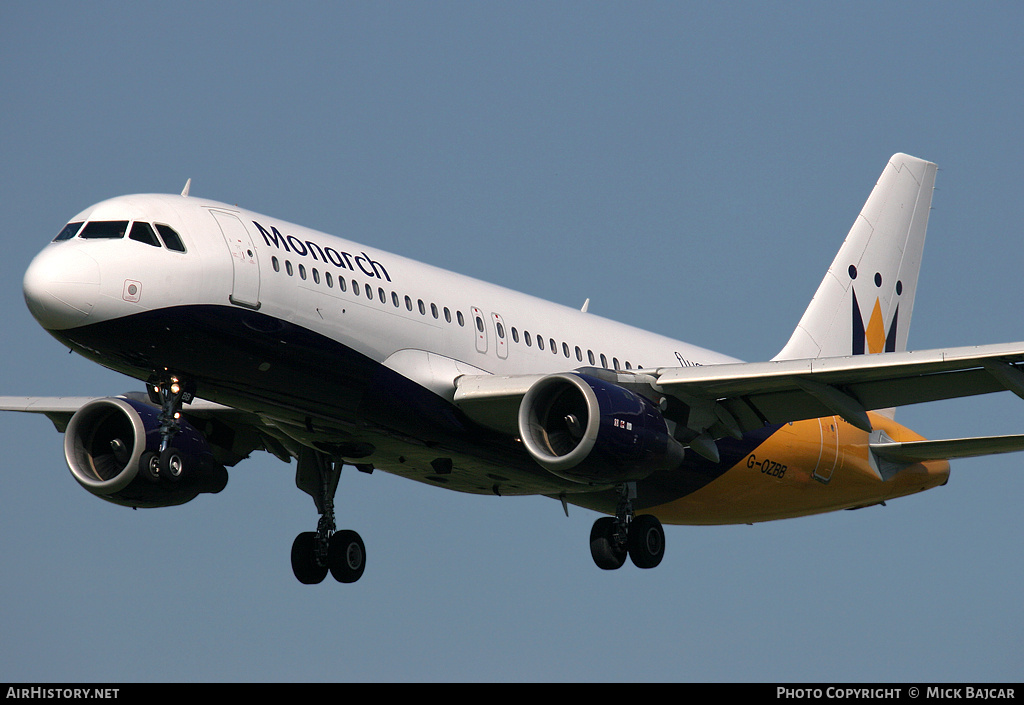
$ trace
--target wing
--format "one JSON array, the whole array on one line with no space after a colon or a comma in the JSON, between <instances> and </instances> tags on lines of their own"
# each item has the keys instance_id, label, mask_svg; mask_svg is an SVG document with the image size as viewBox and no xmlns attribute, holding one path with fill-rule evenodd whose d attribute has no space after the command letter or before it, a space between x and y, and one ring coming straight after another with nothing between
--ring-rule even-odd
<instances>
[{"instance_id":1,"label":"wing","mask_svg":"<svg viewBox=\"0 0 1024 705\"><path fill-rule=\"evenodd\" d=\"M836 414L861 430L872 430L867 411L945 399L1010 390L1024 399L1024 342L939 350L687 367L662 368L625 373L587 368L578 370L614 382L659 402L665 417L686 428L689 438L735 436L764 426ZM482 424L506 432L515 432L518 405L526 391L542 374L515 377L463 376L456 381L455 401L469 417Z\"/></svg>"},{"instance_id":2,"label":"wing","mask_svg":"<svg viewBox=\"0 0 1024 705\"><path fill-rule=\"evenodd\" d=\"M728 410L743 431L764 425L837 414L853 425L866 431L872 430L865 411L1008 390L1024 397L1024 373L1016 366L1024 361L1024 342L1001 345L977 346L939 350L726 365L658 370L657 385L672 396L718 403Z\"/></svg>"},{"instance_id":3,"label":"wing","mask_svg":"<svg viewBox=\"0 0 1024 705\"><path fill-rule=\"evenodd\" d=\"M71 397L0 396L0 411L13 411L46 415L60 432L64 432L71 418L78 409L99 397ZM195 399L185 411L186 415L193 418L206 418L212 416L239 421L245 416L256 417L226 406L203 400ZM147 398L145 394L132 392L124 395L144 402Z\"/></svg>"},{"instance_id":4,"label":"wing","mask_svg":"<svg viewBox=\"0 0 1024 705\"><path fill-rule=\"evenodd\" d=\"M230 466L235 464L255 450L266 450L287 463L295 453L288 450L273 433L260 416L205 400L195 399L182 412L183 416L193 424L201 425L208 430L230 429L230 433L216 433L208 440L219 449L222 462ZM58 397L0 396L0 411L11 411L40 414L49 418L59 432L64 433L75 413L83 406L100 397ZM148 403L148 395L140 392L128 392L121 396Z\"/></svg>"},{"instance_id":5,"label":"wing","mask_svg":"<svg viewBox=\"0 0 1024 705\"><path fill-rule=\"evenodd\" d=\"M43 414L52 421L59 432L64 432L73 414L82 406L91 401L95 397L32 397L0 396L0 410Z\"/></svg>"}]
</instances>

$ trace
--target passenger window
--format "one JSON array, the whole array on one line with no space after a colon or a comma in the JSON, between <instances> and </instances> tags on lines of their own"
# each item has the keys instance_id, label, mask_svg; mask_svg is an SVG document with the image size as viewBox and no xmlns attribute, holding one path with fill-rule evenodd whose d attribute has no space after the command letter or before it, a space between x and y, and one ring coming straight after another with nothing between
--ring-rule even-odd
<instances>
[{"instance_id":1,"label":"passenger window","mask_svg":"<svg viewBox=\"0 0 1024 705\"><path fill-rule=\"evenodd\" d=\"M315 284L319 284L320 282L320 276L317 268L312 268L312 277Z\"/></svg>"},{"instance_id":2,"label":"passenger window","mask_svg":"<svg viewBox=\"0 0 1024 705\"><path fill-rule=\"evenodd\" d=\"M303 264L300 264L298 268L300 278L304 281L307 277L305 268Z\"/></svg>"},{"instance_id":3,"label":"passenger window","mask_svg":"<svg viewBox=\"0 0 1024 705\"><path fill-rule=\"evenodd\" d=\"M128 227L128 221L92 221L87 224L81 233L80 237L84 239L120 239L124 237Z\"/></svg>"},{"instance_id":4,"label":"passenger window","mask_svg":"<svg viewBox=\"0 0 1024 705\"><path fill-rule=\"evenodd\" d=\"M566 358L570 357L569 347L568 347L567 343L563 342L562 347L563 353Z\"/></svg>"},{"instance_id":5,"label":"passenger window","mask_svg":"<svg viewBox=\"0 0 1024 705\"><path fill-rule=\"evenodd\" d=\"M549 341L550 349L553 354L557 354L557 345L555 340L549 338ZM567 358L568 357L568 353L566 353Z\"/></svg>"},{"instance_id":6,"label":"passenger window","mask_svg":"<svg viewBox=\"0 0 1024 705\"><path fill-rule=\"evenodd\" d=\"M588 350L588 356L589 364L593 366L594 365L596 364L595 356L592 350Z\"/></svg>"},{"instance_id":7,"label":"passenger window","mask_svg":"<svg viewBox=\"0 0 1024 705\"><path fill-rule=\"evenodd\" d=\"M511 330L512 338L515 343L519 343L519 335L518 331L516 327L512 327Z\"/></svg>"},{"instance_id":8,"label":"passenger window","mask_svg":"<svg viewBox=\"0 0 1024 705\"><path fill-rule=\"evenodd\" d=\"M531 335L528 331L524 331L524 340L525 342L528 347L532 347L532 342Z\"/></svg>"},{"instance_id":9,"label":"passenger window","mask_svg":"<svg viewBox=\"0 0 1024 705\"><path fill-rule=\"evenodd\" d=\"M275 255L272 258L272 266L274 271L276 272L280 272L280 264L278 259Z\"/></svg>"},{"instance_id":10,"label":"passenger window","mask_svg":"<svg viewBox=\"0 0 1024 705\"><path fill-rule=\"evenodd\" d=\"M400 301L398 296L396 292L392 291L392 302L394 307L399 308L400 306Z\"/></svg>"},{"instance_id":11,"label":"passenger window","mask_svg":"<svg viewBox=\"0 0 1024 705\"><path fill-rule=\"evenodd\" d=\"M575 348L575 354L578 361L582 362L583 360L581 349L578 345Z\"/></svg>"},{"instance_id":12,"label":"passenger window","mask_svg":"<svg viewBox=\"0 0 1024 705\"><path fill-rule=\"evenodd\" d=\"M411 298L407 294L404 298L405 300L405 304L408 311L412 311L413 310L413 306Z\"/></svg>"},{"instance_id":13,"label":"passenger window","mask_svg":"<svg viewBox=\"0 0 1024 705\"><path fill-rule=\"evenodd\" d=\"M339 277L338 280L339 289L343 292L347 292L347 284L346 280L342 277Z\"/></svg>"},{"instance_id":14,"label":"passenger window","mask_svg":"<svg viewBox=\"0 0 1024 705\"><path fill-rule=\"evenodd\" d=\"M443 311L446 322L451 323L452 321L450 310L449 311L448 307L444 307Z\"/></svg>"},{"instance_id":15,"label":"passenger window","mask_svg":"<svg viewBox=\"0 0 1024 705\"><path fill-rule=\"evenodd\" d=\"M465 323L465 320L463 315L461 311L457 311L457 320L460 327L464 327Z\"/></svg>"},{"instance_id":16,"label":"passenger window","mask_svg":"<svg viewBox=\"0 0 1024 705\"><path fill-rule=\"evenodd\" d=\"M435 303L431 303L430 307L432 316L435 320L439 318L439 314L438 309Z\"/></svg>"},{"instance_id":17,"label":"passenger window","mask_svg":"<svg viewBox=\"0 0 1024 705\"><path fill-rule=\"evenodd\" d=\"M156 224L156 228L167 249L178 252L185 253L186 249L178 233L167 225Z\"/></svg>"},{"instance_id":18,"label":"passenger window","mask_svg":"<svg viewBox=\"0 0 1024 705\"><path fill-rule=\"evenodd\" d=\"M74 237L78 232L80 230L83 223L81 221L67 224L60 232L53 241L54 242L70 239Z\"/></svg>"},{"instance_id":19,"label":"passenger window","mask_svg":"<svg viewBox=\"0 0 1024 705\"><path fill-rule=\"evenodd\" d=\"M286 272L288 276L293 276L293 266L290 260L286 260L285 264L286 268Z\"/></svg>"},{"instance_id":20,"label":"passenger window","mask_svg":"<svg viewBox=\"0 0 1024 705\"><path fill-rule=\"evenodd\" d=\"M324 275L326 284L328 288L333 288L333 276L331 272L327 271Z\"/></svg>"},{"instance_id":21,"label":"passenger window","mask_svg":"<svg viewBox=\"0 0 1024 705\"><path fill-rule=\"evenodd\" d=\"M141 242L156 247L161 247L160 243L155 233L149 223L137 221L132 225L129 235L129 239Z\"/></svg>"},{"instance_id":22,"label":"passenger window","mask_svg":"<svg viewBox=\"0 0 1024 705\"><path fill-rule=\"evenodd\" d=\"M418 309L421 315L425 315L426 313L425 305L422 299L418 299Z\"/></svg>"}]
</instances>

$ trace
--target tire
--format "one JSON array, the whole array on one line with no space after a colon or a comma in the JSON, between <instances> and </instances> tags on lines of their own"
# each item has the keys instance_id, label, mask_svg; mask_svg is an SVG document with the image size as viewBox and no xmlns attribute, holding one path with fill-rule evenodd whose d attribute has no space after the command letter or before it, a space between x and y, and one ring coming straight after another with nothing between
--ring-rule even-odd
<instances>
[{"instance_id":1,"label":"tire","mask_svg":"<svg viewBox=\"0 0 1024 705\"><path fill-rule=\"evenodd\" d=\"M302 584L318 584L324 580L328 572L328 568L317 563L315 554L316 532L303 532L298 535L293 543L291 551L291 562L294 575Z\"/></svg>"},{"instance_id":2,"label":"tire","mask_svg":"<svg viewBox=\"0 0 1024 705\"><path fill-rule=\"evenodd\" d=\"M142 454L139 463L139 470L138 474L146 480L152 483L157 483L160 479L160 455L154 451L147 451Z\"/></svg>"},{"instance_id":3,"label":"tire","mask_svg":"<svg viewBox=\"0 0 1024 705\"><path fill-rule=\"evenodd\" d=\"M665 545L664 531L659 520L651 515L641 515L635 517L629 526L628 547L629 556L636 566L643 569L653 568L659 565L664 555Z\"/></svg>"},{"instance_id":4,"label":"tire","mask_svg":"<svg viewBox=\"0 0 1024 705\"><path fill-rule=\"evenodd\" d=\"M167 447L160 455L159 463L160 469L160 476L174 483L182 481L189 474L189 469L186 457L181 451L173 447Z\"/></svg>"},{"instance_id":5,"label":"tire","mask_svg":"<svg viewBox=\"0 0 1024 705\"><path fill-rule=\"evenodd\" d=\"M331 573L336 580L342 583L352 583L357 581L362 575L365 569L365 560L366 556L364 543L357 532L349 530L341 530L332 535L329 545L328 561Z\"/></svg>"},{"instance_id":6,"label":"tire","mask_svg":"<svg viewBox=\"0 0 1024 705\"><path fill-rule=\"evenodd\" d=\"M619 568L624 564L627 553L625 549L618 546L614 538L614 533L616 526L616 519L611 517L603 517L595 521L591 531L590 540L590 547L593 560L598 567L604 570L614 570Z\"/></svg>"}]
</instances>

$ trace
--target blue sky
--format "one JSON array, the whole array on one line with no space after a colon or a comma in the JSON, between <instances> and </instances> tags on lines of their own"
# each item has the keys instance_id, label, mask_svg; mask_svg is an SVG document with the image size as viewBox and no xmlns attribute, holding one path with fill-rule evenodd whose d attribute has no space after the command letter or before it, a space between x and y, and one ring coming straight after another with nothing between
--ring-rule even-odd
<instances>
[{"instance_id":1,"label":"blue sky","mask_svg":"<svg viewBox=\"0 0 1024 705\"><path fill-rule=\"evenodd\" d=\"M0 264L0 395L109 395L140 386L67 352L35 323L23 305L20 280L30 260L75 212L110 195L178 191L191 176L192 194L226 201L570 305L591 299L590 311L750 360L768 359L783 346L890 154L901 150L940 164L910 343L916 349L1022 340L1024 157L1024 8L1018 3L790 3L438 2L79 3L7 1L0 8L0 199L5 217ZM63 465L60 437L45 418L4 414L0 437L0 681L537 681L1018 681L1024 664L1020 499L1024 483L1019 454L957 462L948 486L871 509L752 526L667 528L668 554L658 570L605 573L593 566L586 544L594 514L545 499L465 496L387 476L344 471L338 498L339 526L358 529L368 546L368 571L358 584L302 587L292 575L287 558L293 536L316 525L314 503L294 487L294 468L262 453L237 466L225 491L178 508L130 512L82 492ZM1024 432L1024 402L1008 394L902 409L897 418L928 437Z\"/></svg>"}]
</instances>

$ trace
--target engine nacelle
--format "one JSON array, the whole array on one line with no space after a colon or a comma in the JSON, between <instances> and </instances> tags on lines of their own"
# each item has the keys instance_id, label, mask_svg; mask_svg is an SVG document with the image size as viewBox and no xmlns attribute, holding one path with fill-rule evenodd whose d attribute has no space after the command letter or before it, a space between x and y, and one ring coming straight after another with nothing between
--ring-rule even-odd
<instances>
[{"instance_id":1,"label":"engine nacelle","mask_svg":"<svg viewBox=\"0 0 1024 705\"><path fill-rule=\"evenodd\" d=\"M659 410L651 401L624 388L584 374L564 373L542 378L529 389L519 407L518 424L522 442L533 458L548 471L562 478L581 483L607 484L641 479L658 470L677 466L683 459L684 447L671 436Z\"/></svg>"},{"instance_id":2,"label":"engine nacelle","mask_svg":"<svg viewBox=\"0 0 1024 705\"><path fill-rule=\"evenodd\" d=\"M150 471L159 456L160 436L159 410L144 403L123 397L109 397L90 401L79 409L71 419L65 432L65 456L72 475L89 492L113 503L134 507L154 507L184 504L203 492L219 492L227 483L227 470L215 460L203 435L184 419L179 420L180 430L171 441L184 468L180 478L170 479Z\"/></svg>"}]
</instances>

